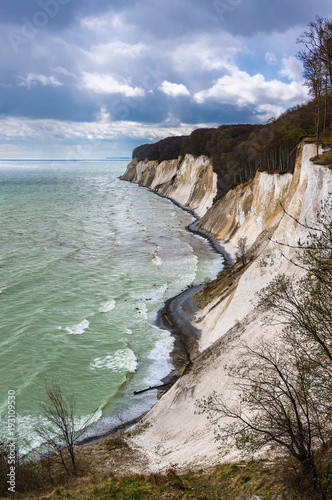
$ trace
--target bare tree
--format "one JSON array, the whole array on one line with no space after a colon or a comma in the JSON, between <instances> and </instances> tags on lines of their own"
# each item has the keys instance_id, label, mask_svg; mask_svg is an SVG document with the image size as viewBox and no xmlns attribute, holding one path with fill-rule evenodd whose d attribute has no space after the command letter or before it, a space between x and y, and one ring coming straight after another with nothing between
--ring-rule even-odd
<instances>
[{"instance_id":1,"label":"bare tree","mask_svg":"<svg viewBox=\"0 0 332 500\"><path fill-rule=\"evenodd\" d=\"M77 415L76 403L74 395L65 398L56 384L46 388L47 400L41 406L41 419L35 429L35 431L41 439L44 445L54 453L53 460L61 463L69 476L72 470L75 474L76 469L75 450L75 445L79 439L86 431L93 421L95 416L95 412L83 421L80 421ZM66 450L69 456L71 465L69 466L66 459Z\"/></svg>"},{"instance_id":2,"label":"bare tree","mask_svg":"<svg viewBox=\"0 0 332 500\"><path fill-rule=\"evenodd\" d=\"M250 454L272 447L280 455L291 456L299 463L303 477L312 481L314 489L321 492L321 497L325 498L322 487L322 478L318 467L319 461L317 450L322 450L331 438L330 418L332 413L326 410L330 396L330 388L320 385L317 378L319 374L308 361L299 354L290 341L285 344L285 337L279 343L264 342L254 348L244 346L241 363L233 371L237 378L233 388L240 394L236 402L227 401L215 392L198 402L199 413L205 413L215 426L215 438L221 442L222 450L233 444L239 449Z\"/></svg>"},{"instance_id":3,"label":"bare tree","mask_svg":"<svg viewBox=\"0 0 332 500\"><path fill-rule=\"evenodd\" d=\"M332 20L322 18L317 16L315 22L309 23L308 28L298 39L297 42L302 44L306 47L298 53L298 57L303 64L304 70L303 75L312 95L315 99L316 105L316 133L317 155L318 156L321 104L322 96L324 96L324 102L323 130L325 133L327 116L328 97L331 93L332 81Z\"/></svg>"},{"instance_id":4,"label":"bare tree","mask_svg":"<svg viewBox=\"0 0 332 500\"><path fill-rule=\"evenodd\" d=\"M302 44L306 47L307 53L307 58L311 57L318 60L323 63L328 73L331 86L332 84L332 20L317 16L316 21L308 23L308 29L298 38L297 42Z\"/></svg>"},{"instance_id":5,"label":"bare tree","mask_svg":"<svg viewBox=\"0 0 332 500\"><path fill-rule=\"evenodd\" d=\"M236 251L235 256L238 262L241 262L243 267L245 266L247 261L248 243L247 244L248 240L247 236L242 238L239 238L236 247Z\"/></svg>"},{"instance_id":6,"label":"bare tree","mask_svg":"<svg viewBox=\"0 0 332 500\"><path fill-rule=\"evenodd\" d=\"M283 326L282 333L271 342L261 341L259 346L244 345L239 363L229 369L234 379L234 391L238 396L235 401L226 401L223 396L214 393L198 402L199 412L205 412L216 425L216 437L224 442L233 442L238 448L251 453L272 445L278 452L295 458L301 466L304 475L312 478L315 489L320 491L321 497L325 499L318 463L318 456L323 457L332 436L332 279L332 202L325 206L321 214L319 227L311 228L307 241L297 247L303 250L301 260L308 272L296 285L285 275L279 276L260 293L260 308L270 315L270 321Z\"/></svg>"},{"instance_id":7,"label":"bare tree","mask_svg":"<svg viewBox=\"0 0 332 500\"><path fill-rule=\"evenodd\" d=\"M307 272L305 276L295 284L291 278L284 275L279 275L264 289L259 294L260 301L259 305L261 309L269 313L272 321L283 325L293 332L293 340L298 339L299 349L302 345L315 346L315 355L324 361L327 367L332 361L332 218L332 202L330 198L322 207L318 215L316 228L305 226L309 232L305 241L298 244L297 249L299 250L298 261Z\"/></svg>"}]
</instances>

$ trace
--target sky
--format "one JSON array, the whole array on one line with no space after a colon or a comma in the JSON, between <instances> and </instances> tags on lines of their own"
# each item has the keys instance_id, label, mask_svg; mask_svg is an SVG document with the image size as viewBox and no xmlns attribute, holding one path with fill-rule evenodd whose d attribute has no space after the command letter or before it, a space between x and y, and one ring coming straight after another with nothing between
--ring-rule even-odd
<instances>
[{"instance_id":1,"label":"sky","mask_svg":"<svg viewBox=\"0 0 332 500\"><path fill-rule=\"evenodd\" d=\"M316 15L330 18L330 0L25 0L0 0L0 158L53 158L78 159L130 156L133 148L143 143L154 142L168 136L189 134L194 129L232 123L264 123L289 108L308 100L308 90L303 81L301 64L296 56L301 47L296 41Z\"/></svg>"}]
</instances>

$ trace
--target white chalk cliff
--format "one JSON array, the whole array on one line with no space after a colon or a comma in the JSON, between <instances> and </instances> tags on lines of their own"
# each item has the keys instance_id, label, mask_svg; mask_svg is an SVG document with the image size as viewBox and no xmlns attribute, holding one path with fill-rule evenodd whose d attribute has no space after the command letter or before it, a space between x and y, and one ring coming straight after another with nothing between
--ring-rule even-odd
<instances>
[{"instance_id":1,"label":"white chalk cliff","mask_svg":"<svg viewBox=\"0 0 332 500\"><path fill-rule=\"evenodd\" d=\"M138 162L136 158L129 164L125 173L121 178L150 188L154 191L163 196L173 199L185 207L195 212L200 216L204 215L212 205L217 192L217 175L213 171L213 167L210 159L204 155L197 158L191 155L186 155L173 160L166 160L159 163L156 161L142 161Z\"/></svg>"},{"instance_id":2,"label":"white chalk cliff","mask_svg":"<svg viewBox=\"0 0 332 500\"><path fill-rule=\"evenodd\" d=\"M230 402L236 403L236 396L226 366L237 362L239 341L243 340L252 345L263 337L268 338L275 335L275 326L266 324L255 306L257 299L255 294L264 287L280 272L297 277L303 271L289 262L296 250L278 243L283 242L293 246L306 235L306 229L285 213L282 207L290 214L304 224L313 224L322 202L332 192L332 171L327 167L315 165L309 159L316 154L313 144L302 144L299 148L294 173L269 175L265 172L257 172L253 180L228 192L225 197L212 205L216 189L216 182L209 159L186 157L182 161L154 162L132 162L129 166L125 178L149 187L204 215L198 226L214 235L232 256L239 237L247 236L252 258L242 272L233 278L230 270L228 278L216 283L214 292L205 300L198 300L199 308L194 325L201 330L200 352L189 372L182 376L141 421L131 431L132 444L144 452L149 460L149 470L164 470L172 464L176 464L181 468L202 468L221 462L218 446L214 439L213 426L204 415L195 414L195 401L210 394L214 389ZM231 448L223 460L230 460L238 456L236 450Z\"/></svg>"}]
</instances>

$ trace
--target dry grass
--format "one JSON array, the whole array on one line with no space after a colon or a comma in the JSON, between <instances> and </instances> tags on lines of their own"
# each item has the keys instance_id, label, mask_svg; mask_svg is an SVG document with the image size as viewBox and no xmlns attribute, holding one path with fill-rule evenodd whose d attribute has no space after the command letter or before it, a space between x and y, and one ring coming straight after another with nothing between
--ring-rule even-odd
<instances>
[{"instance_id":1,"label":"dry grass","mask_svg":"<svg viewBox=\"0 0 332 500\"><path fill-rule=\"evenodd\" d=\"M279 459L274 461L258 460L228 464L222 464L209 470L184 473L180 473L174 465L163 474L158 473L150 474L135 473L133 463L140 459L121 436L107 438L104 442L97 445L81 447L78 456L79 470L76 476L65 479L62 473L55 474L53 484L44 477L39 487L31 488L31 494L17 492L14 498L25 499L63 500L67 499L84 500L96 499L101 500L115 499L122 500L155 500L170 499L179 500L186 499L209 500L247 500L251 499L268 500L317 500L321 498L320 493L314 491L308 478L301 476L296 465L289 459ZM321 463L320 468L324 473L324 487L327 499L332 498L332 455L324 453L325 461ZM121 461L120 473L115 471Z\"/></svg>"},{"instance_id":2,"label":"dry grass","mask_svg":"<svg viewBox=\"0 0 332 500\"><path fill-rule=\"evenodd\" d=\"M311 157L311 162L312 160L314 164L329 166L329 168L332 168L332 150L328 150L319 155L312 158Z\"/></svg>"}]
</instances>

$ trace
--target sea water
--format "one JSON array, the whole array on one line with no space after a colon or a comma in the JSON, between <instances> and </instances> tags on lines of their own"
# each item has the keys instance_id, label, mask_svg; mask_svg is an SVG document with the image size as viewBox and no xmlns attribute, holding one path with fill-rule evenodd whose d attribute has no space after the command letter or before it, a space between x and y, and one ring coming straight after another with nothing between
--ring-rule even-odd
<instances>
[{"instance_id":1,"label":"sea water","mask_svg":"<svg viewBox=\"0 0 332 500\"><path fill-rule=\"evenodd\" d=\"M6 419L8 390L16 393L17 429L20 439L33 446L37 441L33 430L40 416L40 405L45 399L45 389L55 381L65 396L75 395L78 416L83 419L96 411L95 424L89 432L95 435L106 432L113 426L136 417L156 403L156 390L134 395L135 391L159 384L172 368L170 357L173 341L169 333L154 326L157 312L166 300L191 285L215 277L222 264L221 257L215 253L204 239L188 232L185 227L193 221L193 217L170 202L141 187L118 179L127 166L125 161L4 161L0 162L0 214L1 220L0 273L0 429L2 436L6 437Z\"/></svg>"}]
</instances>

